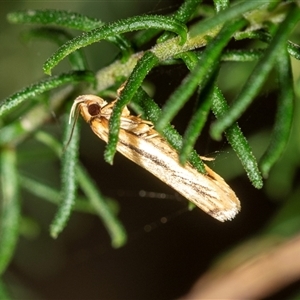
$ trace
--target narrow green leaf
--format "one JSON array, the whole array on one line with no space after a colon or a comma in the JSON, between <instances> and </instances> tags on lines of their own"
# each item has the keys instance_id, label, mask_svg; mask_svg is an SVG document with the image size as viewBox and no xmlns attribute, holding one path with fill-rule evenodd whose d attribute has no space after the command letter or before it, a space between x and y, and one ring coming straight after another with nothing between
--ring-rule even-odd
<instances>
[{"instance_id":1,"label":"narrow green leaf","mask_svg":"<svg viewBox=\"0 0 300 300\"><path fill-rule=\"evenodd\" d=\"M185 0L176 12L172 15L172 19L178 21L182 23L184 23L188 22L195 13L197 10L198 5L203 1L201 0ZM168 39L173 36L175 36L171 33L164 33L158 40L158 42L162 42Z\"/></svg>"},{"instance_id":2,"label":"narrow green leaf","mask_svg":"<svg viewBox=\"0 0 300 300\"><path fill-rule=\"evenodd\" d=\"M79 161L76 166L76 178L80 187L84 192L87 198L86 200L82 200L78 196L73 207L76 210L97 214L103 222L111 237L113 247L121 247L126 241L126 233L124 228L116 216L115 209L112 205L112 200L102 195L93 181L91 177L80 163ZM58 193L41 184L28 179L29 178L22 178L22 181L31 192L49 201L57 203L58 198ZM59 156L62 150L62 145L58 141L48 134L40 131L35 134L36 139L48 146Z\"/></svg>"},{"instance_id":3,"label":"narrow green leaf","mask_svg":"<svg viewBox=\"0 0 300 300\"><path fill-rule=\"evenodd\" d=\"M215 70L219 66L219 61L222 51L234 33L245 24L245 20L239 20L224 26L215 39L210 42L202 55L200 60L197 65L185 79L182 83L173 93L167 101L162 110L161 116L158 120L155 125L158 131L161 131L173 118L193 94L198 86L204 87Z\"/></svg>"},{"instance_id":4,"label":"narrow green leaf","mask_svg":"<svg viewBox=\"0 0 300 300\"><path fill-rule=\"evenodd\" d=\"M17 24L29 24L52 25L63 26L63 27L85 31L93 30L94 28L103 26L105 23L95 18L91 18L80 14L79 13L60 10L55 10L47 9L45 10L28 10L13 12L8 14L7 18L9 22Z\"/></svg>"},{"instance_id":5,"label":"narrow green leaf","mask_svg":"<svg viewBox=\"0 0 300 300\"><path fill-rule=\"evenodd\" d=\"M122 246L126 243L127 237L126 232L122 224L117 218L115 214L111 208L108 204L109 199L101 195L93 181L90 176L82 166L78 166L76 170L77 179L80 186L83 191L88 198L91 204L101 219L109 234L111 238L111 243L114 248L118 248Z\"/></svg>"},{"instance_id":6,"label":"narrow green leaf","mask_svg":"<svg viewBox=\"0 0 300 300\"><path fill-rule=\"evenodd\" d=\"M73 36L64 30L60 29L48 28L36 28L28 31L23 34L23 38L27 39L25 40L30 40L34 38L37 39L45 39L49 41L53 42L60 46L69 40L73 38ZM86 60L83 51L80 49L70 54L68 58L71 65L73 71L76 70L84 70L88 69Z\"/></svg>"},{"instance_id":7,"label":"narrow green leaf","mask_svg":"<svg viewBox=\"0 0 300 300\"><path fill-rule=\"evenodd\" d=\"M96 28L102 27L105 23L98 19L89 17L73 12L57 10L52 10L31 10L15 12L8 14L7 18L10 22L18 24L31 24L50 25L54 25L84 31L89 31ZM118 45L118 46L122 51L124 56L128 55L130 51L131 46L129 42L123 37L118 35L112 37L108 37L108 40Z\"/></svg>"},{"instance_id":8,"label":"narrow green leaf","mask_svg":"<svg viewBox=\"0 0 300 300\"><path fill-rule=\"evenodd\" d=\"M197 8L202 1L203 0L185 0L179 8L173 15L173 18L180 22L185 23L190 20L190 19L195 13L197 9Z\"/></svg>"},{"instance_id":9,"label":"narrow green leaf","mask_svg":"<svg viewBox=\"0 0 300 300\"><path fill-rule=\"evenodd\" d=\"M262 157L260 161L260 167L264 177L268 177L269 172L272 167L280 157L287 145L291 130L294 110L294 100L293 79L290 60L285 45L278 54L278 60L276 65L278 74L279 89L278 102L278 107L276 115L274 128L268 148Z\"/></svg>"},{"instance_id":10,"label":"narrow green leaf","mask_svg":"<svg viewBox=\"0 0 300 300\"><path fill-rule=\"evenodd\" d=\"M32 194L53 204L58 205L60 204L60 191L41 182L36 180L31 179L26 176L19 176L20 180L20 185L25 189ZM78 197L75 202L73 208L76 211L88 213L95 214L94 210L90 203L84 199Z\"/></svg>"},{"instance_id":11,"label":"narrow green leaf","mask_svg":"<svg viewBox=\"0 0 300 300\"><path fill-rule=\"evenodd\" d=\"M113 158L116 152L116 148L118 140L118 136L120 125L120 121L122 110L131 100L133 96L141 85L143 81L146 76L154 66L158 63L158 59L152 52L148 51L144 55L137 63L131 74L128 79L119 99L116 103L109 121L109 134L108 143L106 146L104 157L105 157L105 161L111 164L113 163Z\"/></svg>"},{"instance_id":12,"label":"narrow green leaf","mask_svg":"<svg viewBox=\"0 0 300 300\"><path fill-rule=\"evenodd\" d=\"M183 142L182 147L180 151L180 160L181 164L184 164L188 158L188 157L193 149L197 139L200 135L203 128L207 120L207 117L210 111L213 99L213 88L216 76L212 76L210 81L201 92L198 98L198 106L192 116L188 124L183 136Z\"/></svg>"},{"instance_id":13,"label":"narrow green leaf","mask_svg":"<svg viewBox=\"0 0 300 300\"><path fill-rule=\"evenodd\" d=\"M295 59L300 60L300 46L297 44L293 43L290 41L288 41L288 53L295 58Z\"/></svg>"},{"instance_id":14,"label":"narrow green leaf","mask_svg":"<svg viewBox=\"0 0 300 300\"><path fill-rule=\"evenodd\" d=\"M62 171L61 178L62 182L61 201L59 208L55 216L53 221L50 226L50 233L53 238L56 238L58 235L64 228L70 216L72 209L74 205L76 194L76 187L77 185L75 173L77 162L79 139L79 128L78 130L79 123L77 122L74 127L72 138L69 143L70 132L71 134L71 128L67 122L67 118L65 118L65 129L64 144L67 144L69 142L67 149L64 151L62 159Z\"/></svg>"},{"instance_id":15,"label":"narrow green leaf","mask_svg":"<svg viewBox=\"0 0 300 300\"><path fill-rule=\"evenodd\" d=\"M217 140L221 139L221 133L231 124L238 119L258 94L261 88L272 68L278 55L279 49L286 43L288 36L300 18L300 11L298 7L292 4L290 10L285 19L279 26L278 30L264 55L257 64L255 68L231 108L226 115L216 121L211 128L211 136Z\"/></svg>"},{"instance_id":16,"label":"narrow green leaf","mask_svg":"<svg viewBox=\"0 0 300 300\"><path fill-rule=\"evenodd\" d=\"M156 16L146 16L138 16L130 18L124 20L120 20L111 24L105 25L100 28L97 28L81 35L66 43L57 50L45 63L43 69L46 74L51 74L52 68L58 64L61 60L74 51L78 49L99 41L122 33L145 29L154 28L158 28L163 30L170 31L177 33L181 37L180 43L185 43L187 36L187 31L186 27L182 24L178 22L174 21L170 17Z\"/></svg>"},{"instance_id":17,"label":"narrow green leaf","mask_svg":"<svg viewBox=\"0 0 300 300\"><path fill-rule=\"evenodd\" d=\"M65 84L72 83L76 83L81 81L85 81L89 82L94 83L94 77L93 73L84 71L76 71L51 77L45 80L42 80L30 86L23 89L9 97L3 100L0 104L0 116L1 116L8 112L15 107L16 107L22 103L26 100L48 91Z\"/></svg>"},{"instance_id":18,"label":"narrow green leaf","mask_svg":"<svg viewBox=\"0 0 300 300\"><path fill-rule=\"evenodd\" d=\"M1 180L0 184L1 188L0 201L1 208L0 223L0 274L1 276L12 259L15 249L19 234L20 205L19 200L19 190L17 177L18 173L16 162L16 154L15 149L3 148L0 155L0 160Z\"/></svg>"},{"instance_id":19,"label":"narrow green leaf","mask_svg":"<svg viewBox=\"0 0 300 300\"><path fill-rule=\"evenodd\" d=\"M225 131L225 136L240 160L246 172L248 177L252 183L257 189L262 188L263 184L262 177L260 173L256 159L253 154L251 148L243 134L237 123L235 123L228 127ZM214 95L212 109L213 112L217 118L220 118L228 113L229 107L221 91L215 86L214 91Z\"/></svg>"},{"instance_id":20,"label":"narrow green leaf","mask_svg":"<svg viewBox=\"0 0 300 300\"><path fill-rule=\"evenodd\" d=\"M235 35L235 38L237 41L240 40L250 39L259 40L269 44L271 42L272 38L271 34L269 32L263 31L260 29L258 30L253 30L237 32Z\"/></svg>"},{"instance_id":21,"label":"narrow green leaf","mask_svg":"<svg viewBox=\"0 0 300 300\"><path fill-rule=\"evenodd\" d=\"M230 7L220 12L212 18L208 18L198 23L191 27L190 34L191 37L203 34L209 31L214 28L221 26L225 23L241 17L245 13L257 9L262 6L263 6L267 3L273 1L243 1L234 4Z\"/></svg>"},{"instance_id":22,"label":"narrow green leaf","mask_svg":"<svg viewBox=\"0 0 300 300\"><path fill-rule=\"evenodd\" d=\"M220 12L220 11L224 10L229 7L230 3L229 0L214 0L214 4L216 9L216 12Z\"/></svg>"},{"instance_id":23,"label":"narrow green leaf","mask_svg":"<svg viewBox=\"0 0 300 300\"><path fill-rule=\"evenodd\" d=\"M237 154L250 180L256 188L261 188L263 184L258 165L255 158L252 153L251 149L246 139L237 124L232 124L225 132L226 138L231 145L233 149ZM220 90L215 86L213 90L213 95L212 110L216 117L219 118L223 115L227 113L229 107ZM192 52L188 52L180 56L191 71L197 65L198 61L196 54Z\"/></svg>"},{"instance_id":24,"label":"narrow green leaf","mask_svg":"<svg viewBox=\"0 0 300 300\"><path fill-rule=\"evenodd\" d=\"M244 62L255 61L262 57L264 50L262 49L252 49L250 50L229 50L224 52L221 57L221 61L225 61Z\"/></svg>"}]
</instances>

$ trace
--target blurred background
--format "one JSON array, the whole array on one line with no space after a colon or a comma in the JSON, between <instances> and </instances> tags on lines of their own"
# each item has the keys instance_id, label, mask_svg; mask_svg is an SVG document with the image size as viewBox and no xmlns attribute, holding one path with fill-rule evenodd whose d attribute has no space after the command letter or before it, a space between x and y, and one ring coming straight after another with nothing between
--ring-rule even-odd
<instances>
[{"instance_id":1,"label":"blurred background","mask_svg":"<svg viewBox=\"0 0 300 300\"><path fill-rule=\"evenodd\" d=\"M73 213L68 225L56 241L49 236L49 226L56 211L56 207L24 191L22 195L23 230L17 248L15 257L3 279L15 299L176 299L186 294L200 276L204 274L218 261L237 246L244 245L237 253L236 260L242 255L248 257L279 243L287 237L295 235L300 230L299 150L299 99L297 99L295 120L289 145L283 157L273 169L263 188L259 191L251 185L239 162L224 140L218 143L212 141L207 133L209 125L199 139L196 149L200 154L217 158L209 165L228 182L241 200L242 211L232 222L220 223L198 209L189 210L187 201L150 174L121 156L116 154L113 167L103 161L104 143L93 134L86 124L82 124L81 135L80 158L104 194L119 202L120 218L128 233L128 243L120 249L112 249L108 235L99 218L84 213ZM53 9L70 10L108 22L143 13L169 14L177 9L182 1L153 1L65 1L61 2L13 1L2 3L0 13L0 100L24 87L45 77L42 68L43 63L55 51L56 45L43 41L33 41L26 45L19 36L28 26L7 24L6 13L21 9ZM276 110L276 99L275 80L271 77L267 88L247 111L239 123L250 143L254 154L258 159L266 148L272 127ZM51 151L29 137L20 147L18 159L21 175L37 178L54 187L59 187L59 162ZM147 78L155 87L154 98L161 106L187 73L185 67L179 65L155 68ZM219 78L219 84L228 99L233 99L255 64L224 63ZM108 64L116 57L117 50L107 42L84 48L91 70L95 71ZM270 294L270 299L288 299L300 294L299 280L279 291ZM194 106L191 101L174 121L175 127L182 133ZM61 119L54 117L54 121L44 126L45 130L60 138L62 134ZM299 61L292 60L296 91L299 96ZM68 64L61 63L54 73L68 70ZM295 43L299 42L299 29L295 33Z\"/></svg>"}]
</instances>

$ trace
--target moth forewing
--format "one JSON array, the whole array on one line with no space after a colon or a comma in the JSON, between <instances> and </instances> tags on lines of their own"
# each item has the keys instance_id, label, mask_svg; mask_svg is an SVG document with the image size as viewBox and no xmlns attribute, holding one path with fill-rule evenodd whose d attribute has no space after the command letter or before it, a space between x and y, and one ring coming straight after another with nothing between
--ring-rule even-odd
<instances>
[{"instance_id":1,"label":"moth forewing","mask_svg":"<svg viewBox=\"0 0 300 300\"><path fill-rule=\"evenodd\" d=\"M178 154L158 132L153 129L152 123L135 116L130 115L126 107L122 114L117 147L117 151L129 159L141 166L164 182L204 211L221 222L233 219L240 209L240 202L233 191L222 178L207 166L205 166L207 174L200 174L193 166L188 163L183 166L178 162ZM74 103L78 108L85 121L90 124L91 128L98 137L107 142L109 131L108 123L112 109L105 109L110 105L101 98L93 95L84 95L77 98Z\"/></svg>"}]
</instances>

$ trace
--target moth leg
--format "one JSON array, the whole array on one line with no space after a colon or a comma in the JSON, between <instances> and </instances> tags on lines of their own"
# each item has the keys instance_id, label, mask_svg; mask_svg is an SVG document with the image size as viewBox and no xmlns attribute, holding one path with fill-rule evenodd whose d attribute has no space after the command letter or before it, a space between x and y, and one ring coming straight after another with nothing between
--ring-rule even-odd
<instances>
[{"instance_id":1,"label":"moth leg","mask_svg":"<svg viewBox=\"0 0 300 300\"><path fill-rule=\"evenodd\" d=\"M139 118L142 122L142 123L150 125L152 129L154 127L153 123L150 121L141 119L140 116L142 115L138 115L138 116L135 117L135 116L132 117Z\"/></svg>"},{"instance_id":2,"label":"moth leg","mask_svg":"<svg viewBox=\"0 0 300 300\"><path fill-rule=\"evenodd\" d=\"M153 133L145 135L146 136L143 135L144 138L147 139L153 138L159 136L159 133L153 130L152 129Z\"/></svg>"},{"instance_id":3,"label":"moth leg","mask_svg":"<svg viewBox=\"0 0 300 300\"><path fill-rule=\"evenodd\" d=\"M200 156L201 160L208 161L214 161L215 159L216 158L210 157L208 157Z\"/></svg>"},{"instance_id":4,"label":"moth leg","mask_svg":"<svg viewBox=\"0 0 300 300\"><path fill-rule=\"evenodd\" d=\"M113 108L118 100L119 99L117 99L113 101L109 103L108 103L102 107L101 108L101 115L108 119L109 119L112 113ZM121 117L128 117L130 116L130 112L127 107L126 105L122 110Z\"/></svg>"},{"instance_id":5,"label":"moth leg","mask_svg":"<svg viewBox=\"0 0 300 300\"><path fill-rule=\"evenodd\" d=\"M144 133L146 133L154 126L149 126L149 125L142 122L136 122L130 118L123 118L122 116L121 121L120 128L133 133L137 135L140 135Z\"/></svg>"},{"instance_id":6,"label":"moth leg","mask_svg":"<svg viewBox=\"0 0 300 300\"><path fill-rule=\"evenodd\" d=\"M120 96L126 85L127 81L125 81L117 90L117 95Z\"/></svg>"}]
</instances>

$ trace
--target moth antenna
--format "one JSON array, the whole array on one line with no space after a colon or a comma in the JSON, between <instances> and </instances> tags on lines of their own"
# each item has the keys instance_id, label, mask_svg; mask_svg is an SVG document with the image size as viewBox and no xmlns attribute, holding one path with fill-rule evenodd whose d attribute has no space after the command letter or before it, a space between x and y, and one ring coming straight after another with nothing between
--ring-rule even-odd
<instances>
[{"instance_id":1,"label":"moth antenna","mask_svg":"<svg viewBox=\"0 0 300 300\"><path fill-rule=\"evenodd\" d=\"M69 119L68 123L71 124L72 122L72 118L74 118L73 124L72 125L70 134L69 138L67 142L64 146L63 148L63 152L65 152L68 146L69 145L73 135L75 126L78 119L79 114L78 105L82 100L81 101L75 100L71 108L70 115L69 114Z\"/></svg>"},{"instance_id":2,"label":"moth antenna","mask_svg":"<svg viewBox=\"0 0 300 300\"><path fill-rule=\"evenodd\" d=\"M78 109L78 104L83 101L80 96L79 97L75 99L70 111L69 118L69 122L67 123L71 124L72 118L73 118L75 114Z\"/></svg>"}]
</instances>

